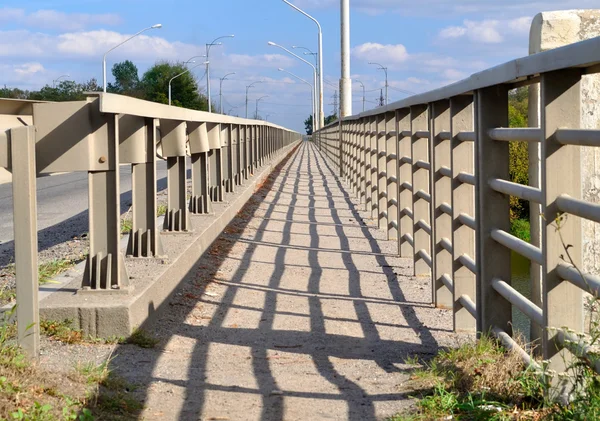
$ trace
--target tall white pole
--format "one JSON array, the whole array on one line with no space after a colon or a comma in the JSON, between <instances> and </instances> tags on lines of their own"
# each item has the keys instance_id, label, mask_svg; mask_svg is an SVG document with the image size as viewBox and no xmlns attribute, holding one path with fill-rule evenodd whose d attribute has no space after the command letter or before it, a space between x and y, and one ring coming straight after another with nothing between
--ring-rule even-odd
<instances>
[{"instance_id":1,"label":"tall white pole","mask_svg":"<svg viewBox=\"0 0 600 421\"><path fill-rule=\"evenodd\" d=\"M350 11L349 0L341 0L341 68L340 91L340 118L352 115L352 81L350 78Z\"/></svg>"},{"instance_id":2,"label":"tall white pole","mask_svg":"<svg viewBox=\"0 0 600 421\"><path fill-rule=\"evenodd\" d=\"M322 36L322 29L320 23L316 19L288 1L286 0L282 0L291 7L313 21L317 25L318 29L318 72L319 76L318 93L318 112L319 116L318 123L318 130L324 126L324 118L323 95L323 87L324 83L323 78L323 59Z\"/></svg>"},{"instance_id":3,"label":"tall white pole","mask_svg":"<svg viewBox=\"0 0 600 421\"><path fill-rule=\"evenodd\" d=\"M236 35L227 35L223 36L217 38L210 43L206 45L206 54L207 62L206 66L207 84L208 108L208 112L211 113L212 111L211 94L210 71L210 65L209 58L210 48L215 45L222 45L222 43L215 43L219 40L225 38L232 38Z\"/></svg>"},{"instance_id":4,"label":"tall white pole","mask_svg":"<svg viewBox=\"0 0 600 421\"><path fill-rule=\"evenodd\" d=\"M312 130L314 134L316 126L316 101L315 96L316 74L317 73L313 72L313 84L311 84L307 81L305 79L301 78L293 73L281 68L277 70L287 73L293 77L301 81L311 87L311 93L312 115Z\"/></svg>"}]
</instances>

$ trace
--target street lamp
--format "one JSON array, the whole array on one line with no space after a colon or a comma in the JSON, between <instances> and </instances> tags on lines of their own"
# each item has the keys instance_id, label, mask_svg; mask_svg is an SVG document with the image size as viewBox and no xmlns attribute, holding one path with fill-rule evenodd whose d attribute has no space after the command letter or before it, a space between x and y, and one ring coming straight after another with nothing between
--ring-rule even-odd
<instances>
[{"instance_id":1,"label":"street lamp","mask_svg":"<svg viewBox=\"0 0 600 421\"><path fill-rule=\"evenodd\" d=\"M258 105L261 100L269 97L268 94L257 99L256 102L255 119L258 119Z\"/></svg>"},{"instance_id":2,"label":"street lamp","mask_svg":"<svg viewBox=\"0 0 600 421\"><path fill-rule=\"evenodd\" d=\"M307 51L303 52L303 55L311 55L315 57L315 65L318 66L318 54L309 49L305 47L299 46L292 46L292 49L302 49Z\"/></svg>"},{"instance_id":3,"label":"street lamp","mask_svg":"<svg viewBox=\"0 0 600 421\"><path fill-rule=\"evenodd\" d=\"M56 82L57 82L62 78L66 77L70 77L70 75L68 74L64 74L66 75L62 75L57 78L58 79L53 80L53 88L55 88Z\"/></svg>"},{"instance_id":4,"label":"street lamp","mask_svg":"<svg viewBox=\"0 0 600 421\"><path fill-rule=\"evenodd\" d=\"M220 99L219 104L219 113L223 114L222 97L222 85L224 80L230 80L226 77L228 76L237 74L234 72L227 74L221 78L220 79L220 86L219 95Z\"/></svg>"},{"instance_id":5,"label":"street lamp","mask_svg":"<svg viewBox=\"0 0 600 421\"><path fill-rule=\"evenodd\" d=\"M312 115L313 115L312 122L312 127L313 133L315 130L316 122L315 117L316 119L316 107L314 93L314 86L305 80L294 74L284 69L280 68L277 70L284 72L301 81L310 86L311 88L312 108L313 106Z\"/></svg>"},{"instance_id":6,"label":"street lamp","mask_svg":"<svg viewBox=\"0 0 600 421\"><path fill-rule=\"evenodd\" d=\"M322 31L320 23L314 18L293 4L286 0L282 0L291 7L313 21L317 25L318 29L318 60L319 78L318 93L319 95L318 104L319 123L317 127L320 128L324 125L323 92L323 63L322 59L323 55L322 42Z\"/></svg>"},{"instance_id":7,"label":"street lamp","mask_svg":"<svg viewBox=\"0 0 600 421\"><path fill-rule=\"evenodd\" d=\"M269 40L268 45L277 47L282 49L287 52L291 55L297 58L307 64L313 68L313 78L314 82L315 98L317 98L317 94L316 90L317 84L317 71L316 67L306 60L297 55L284 47L270 41ZM316 127L318 129L323 126L319 126L319 122L318 124L317 122ZM318 113L319 109L317 108L316 112Z\"/></svg>"},{"instance_id":8,"label":"street lamp","mask_svg":"<svg viewBox=\"0 0 600 421\"><path fill-rule=\"evenodd\" d=\"M275 115L278 114L273 112L271 113L266 114L265 121L267 121L267 123L269 118L271 115Z\"/></svg>"},{"instance_id":9,"label":"street lamp","mask_svg":"<svg viewBox=\"0 0 600 421\"><path fill-rule=\"evenodd\" d=\"M363 105L363 113L365 110L365 103L366 99L365 94L365 87L363 83L359 80L355 80L362 86L363 92L363 101L362 99Z\"/></svg>"},{"instance_id":10,"label":"street lamp","mask_svg":"<svg viewBox=\"0 0 600 421\"><path fill-rule=\"evenodd\" d=\"M245 118L248 118L248 92L250 88L259 83L264 83L261 81L256 81L247 86L246 87L246 98L245 103L246 107Z\"/></svg>"},{"instance_id":11,"label":"street lamp","mask_svg":"<svg viewBox=\"0 0 600 421\"><path fill-rule=\"evenodd\" d=\"M236 36L232 34L233 35L228 35L219 37L214 40L210 43L206 45L206 56L207 60L206 69L207 83L208 105L208 112L212 112L211 95L210 75L209 62L209 55L211 47L217 45L222 45L221 41L217 43L218 40L226 38L232 38Z\"/></svg>"},{"instance_id":12,"label":"street lamp","mask_svg":"<svg viewBox=\"0 0 600 421\"><path fill-rule=\"evenodd\" d=\"M388 68L378 63L374 62L369 62L370 65L376 65L380 67L377 69L383 70L385 74L385 102L387 106L388 104Z\"/></svg>"},{"instance_id":13,"label":"street lamp","mask_svg":"<svg viewBox=\"0 0 600 421\"><path fill-rule=\"evenodd\" d=\"M154 29L158 29L162 28L162 24L157 24L150 27L144 29L138 32L122 42L112 48L105 53L103 57L103 89L105 94L107 92L106 73L106 58L107 54L134 38L146 31Z\"/></svg>"},{"instance_id":14,"label":"street lamp","mask_svg":"<svg viewBox=\"0 0 600 421\"><path fill-rule=\"evenodd\" d=\"M202 63L201 63L195 66L180 73L169 80L168 89L168 95L169 105L172 105L172 92L171 85L173 80L181 76L202 65L206 65L209 61Z\"/></svg>"}]
</instances>

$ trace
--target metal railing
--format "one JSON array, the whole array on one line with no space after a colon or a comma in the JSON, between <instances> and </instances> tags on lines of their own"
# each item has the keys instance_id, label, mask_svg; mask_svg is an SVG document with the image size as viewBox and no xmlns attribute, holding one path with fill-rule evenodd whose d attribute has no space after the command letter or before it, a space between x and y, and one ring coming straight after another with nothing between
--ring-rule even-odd
<instances>
[{"instance_id":1,"label":"metal railing","mask_svg":"<svg viewBox=\"0 0 600 421\"><path fill-rule=\"evenodd\" d=\"M455 331L491 332L511 348L517 346L512 336L512 306L516 307L542 328L540 351L543 358L550 361L550 368L561 373L573 356L565 349L572 343L562 327L584 333L583 291L596 295L600 290L600 276L579 273L582 252L581 217L600 223L600 206L581 199L580 146L600 146L600 130L580 130L581 79L585 75L600 72L600 37L512 61L476 74L463 81L344 119L315 133L314 140L326 156L336 165L352 190L392 240L397 240L399 255L413 259L415 275L432 275L432 302L439 307L452 309ZM509 141L539 142L541 146L541 189L509 182ZM510 195L541 204L543 212L542 247L536 247L510 234L509 199ZM541 128L509 128L508 101L510 89L535 83L541 86ZM542 308L511 287L511 252L518 253L542 266ZM572 261L565 261L567 244ZM529 355L521 350L524 359L530 361ZM581 340L575 337L571 340L581 345Z\"/></svg>"},{"instance_id":2,"label":"metal railing","mask_svg":"<svg viewBox=\"0 0 600 421\"><path fill-rule=\"evenodd\" d=\"M37 245L36 176L49 173L83 171L88 173L89 187L89 234L90 248L81 288L92 292L127 291L129 279L120 245L120 192L119 165L132 164L132 204L133 226L125 254L134 257L156 257L164 255L160 231L185 232L191 230L189 214L209 214L213 202L223 202L226 192L233 192L260 167L280 154L283 148L301 139L300 134L264 121L250 120L174 107L113 94L90 94L85 101L57 103L10 100L0 100L0 166L11 170L13 179L15 243L15 261L17 281L17 314L20 342L32 355L38 352ZM167 159L167 209L162 228L157 225L157 159ZM187 180L186 159L191 156L191 197L187 197Z\"/></svg>"}]
</instances>

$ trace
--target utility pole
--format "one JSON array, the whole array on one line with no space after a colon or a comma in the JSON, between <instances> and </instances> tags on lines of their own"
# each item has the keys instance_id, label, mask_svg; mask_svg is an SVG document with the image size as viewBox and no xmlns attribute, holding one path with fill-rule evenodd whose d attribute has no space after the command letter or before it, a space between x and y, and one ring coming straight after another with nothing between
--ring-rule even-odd
<instances>
[{"instance_id":1,"label":"utility pole","mask_svg":"<svg viewBox=\"0 0 600 421\"><path fill-rule=\"evenodd\" d=\"M350 77L350 9L349 0L341 0L341 11L340 15L341 19L341 68L340 91L340 120L345 117L352 115L352 81Z\"/></svg>"},{"instance_id":2,"label":"utility pole","mask_svg":"<svg viewBox=\"0 0 600 421\"><path fill-rule=\"evenodd\" d=\"M339 118L338 111L338 91L336 90L333 97L333 107L334 107L333 111L333 115L338 116Z\"/></svg>"}]
</instances>

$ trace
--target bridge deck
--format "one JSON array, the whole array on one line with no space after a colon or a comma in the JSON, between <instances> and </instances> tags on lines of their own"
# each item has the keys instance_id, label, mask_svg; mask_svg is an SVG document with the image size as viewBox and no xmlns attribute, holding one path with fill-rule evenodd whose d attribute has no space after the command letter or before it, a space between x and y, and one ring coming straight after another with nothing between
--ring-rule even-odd
<instances>
[{"instance_id":1,"label":"bridge deck","mask_svg":"<svg viewBox=\"0 0 600 421\"><path fill-rule=\"evenodd\" d=\"M312 144L304 143L280 167L223 234L172 302L171 311L154 325L165 346L158 350L121 349L113 362L117 372L141 386L136 391L145 402L144 419L219 420L309 420L332 419L369 420L389 416L409 406L411 390L406 386L410 367L404 362L408 356L429 357L441 347L455 344L456 335L451 332L452 314L431 306L430 279L412 277L411 260L396 257L396 242L385 240L385 234L369 220L327 162Z\"/></svg>"}]
</instances>

